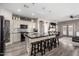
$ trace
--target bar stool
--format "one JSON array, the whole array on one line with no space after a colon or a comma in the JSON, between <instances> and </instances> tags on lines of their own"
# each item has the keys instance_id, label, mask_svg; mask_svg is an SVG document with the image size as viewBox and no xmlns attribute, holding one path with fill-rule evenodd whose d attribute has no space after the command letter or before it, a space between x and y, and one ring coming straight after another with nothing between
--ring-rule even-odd
<instances>
[{"instance_id":1,"label":"bar stool","mask_svg":"<svg viewBox=\"0 0 79 59\"><path fill-rule=\"evenodd\" d=\"M47 38L45 41L46 45L45 46L46 51L47 50L49 49L49 43Z\"/></svg>"},{"instance_id":2,"label":"bar stool","mask_svg":"<svg viewBox=\"0 0 79 59\"><path fill-rule=\"evenodd\" d=\"M39 41L38 44L38 52L41 52L41 41Z\"/></svg>"},{"instance_id":3,"label":"bar stool","mask_svg":"<svg viewBox=\"0 0 79 59\"><path fill-rule=\"evenodd\" d=\"M36 44L36 54L39 53L39 45L40 41L38 41L34 44Z\"/></svg>"},{"instance_id":4,"label":"bar stool","mask_svg":"<svg viewBox=\"0 0 79 59\"><path fill-rule=\"evenodd\" d=\"M42 55L45 54L45 40L42 40Z\"/></svg>"},{"instance_id":5,"label":"bar stool","mask_svg":"<svg viewBox=\"0 0 79 59\"><path fill-rule=\"evenodd\" d=\"M41 52L40 51L40 41L38 41L37 44L37 53Z\"/></svg>"},{"instance_id":6,"label":"bar stool","mask_svg":"<svg viewBox=\"0 0 79 59\"><path fill-rule=\"evenodd\" d=\"M50 39L47 39L46 42L46 50L47 48L50 52Z\"/></svg>"},{"instance_id":7,"label":"bar stool","mask_svg":"<svg viewBox=\"0 0 79 59\"><path fill-rule=\"evenodd\" d=\"M36 42L36 53L39 53L40 51L41 55L45 54L44 45L44 41L40 41Z\"/></svg>"},{"instance_id":8,"label":"bar stool","mask_svg":"<svg viewBox=\"0 0 79 59\"><path fill-rule=\"evenodd\" d=\"M45 51L44 55L46 52L46 41L44 39L44 53Z\"/></svg>"},{"instance_id":9,"label":"bar stool","mask_svg":"<svg viewBox=\"0 0 79 59\"><path fill-rule=\"evenodd\" d=\"M50 49L52 50L54 44L53 43L53 38L50 39L50 44L51 48Z\"/></svg>"},{"instance_id":10,"label":"bar stool","mask_svg":"<svg viewBox=\"0 0 79 59\"><path fill-rule=\"evenodd\" d=\"M49 39L49 52L51 49L51 39Z\"/></svg>"},{"instance_id":11,"label":"bar stool","mask_svg":"<svg viewBox=\"0 0 79 59\"><path fill-rule=\"evenodd\" d=\"M54 46L55 49L57 47L56 38L53 38Z\"/></svg>"},{"instance_id":12,"label":"bar stool","mask_svg":"<svg viewBox=\"0 0 79 59\"><path fill-rule=\"evenodd\" d=\"M41 56L42 54L42 41L39 41L31 43L32 44L32 48L31 55L32 55L36 56L37 53L41 52Z\"/></svg>"},{"instance_id":13,"label":"bar stool","mask_svg":"<svg viewBox=\"0 0 79 59\"><path fill-rule=\"evenodd\" d=\"M40 50L42 56L43 54L42 45L42 41L40 41Z\"/></svg>"},{"instance_id":14,"label":"bar stool","mask_svg":"<svg viewBox=\"0 0 79 59\"><path fill-rule=\"evenodd\" d=\"M45 41L45 51L47 48L47 43L48 43L46 39Z\"/></svg>"},{"instance_id":15,"label":"bar stool","mask_svg":"<svg viewBox=\"0 0 79 59\"><path fill-rule=\"evenodd\" d=\"M32 44L31 42L32 46L31 51L31 55L37 56L36 55L36 45L34 41Z\"/></svg>"}]
</instances>

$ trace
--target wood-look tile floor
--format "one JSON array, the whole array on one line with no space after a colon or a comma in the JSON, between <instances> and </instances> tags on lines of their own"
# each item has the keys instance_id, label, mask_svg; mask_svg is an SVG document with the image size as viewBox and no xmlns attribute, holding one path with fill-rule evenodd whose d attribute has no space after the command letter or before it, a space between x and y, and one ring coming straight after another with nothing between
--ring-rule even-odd
<instances>
[{"instance_id":1,"label":"wood-look tile floor","mask_svg":"<svg viewBox=\"0 0 79 59\"><path fill-rule=\"evenodd\" d=\"M74 47L73 45L72 38L66 37L62 37L64 38L60 38L60 45L58 49L54 51L56 52L55 53L51 52L47 55L50 56L79 56L79 47Z\"/></svg>"},{"instance_id":2,"label":"wood-look tile floor","mask_svg":"<svg viewBox=\"0 0 79 59\"><path fill-rule=\"evenodd\" d=\"M5 55L8 56L18 56L24 54L26 54L26 43L24 42L18 42L11 45L7 46L6 45L5 51Z\"/></svg>"},{"instance_id":3,"label":"wood-look tile floor","mask_svg":"<svg viewBox=\"0 0 79 59\"><path fill-rule=\"evenodd\" d=\"M79 47L74 47L73 45L72 38L67 37L63 37L59 39L60 41L60 45L56 48L46 53L44 56L79 56ZM26 45L25 47L25 42L21 43L14 44L10 46L6 47L6 51L5 55L10 56L27 56L26 47L25 49Z\"/></svg>"}]
</instances>

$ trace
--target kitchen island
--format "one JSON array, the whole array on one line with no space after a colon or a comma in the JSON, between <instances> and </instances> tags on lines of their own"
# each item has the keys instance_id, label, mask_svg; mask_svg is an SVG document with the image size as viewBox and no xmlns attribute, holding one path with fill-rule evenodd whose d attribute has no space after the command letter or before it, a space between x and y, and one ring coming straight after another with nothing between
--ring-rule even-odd
<instances>
[{"instance_id":1,"label":"kitchen island","mask_svg":"<svg viewBox=\"0 0 79 59\"><path fill-rule=\"evenodd\" d=\"M34 55L34 56L38 54L36 53L41 53L41 55L44 55L46 52L46 50L50 50L48 51L52 50L53 46L55 49L59 43L59 41L56 35L57 35L57 33L53 34L45 34L31 33L27 33L29 34L24 33L25 38L26 42L26 48L28 55Z\"/></svg>"}]
</instances>

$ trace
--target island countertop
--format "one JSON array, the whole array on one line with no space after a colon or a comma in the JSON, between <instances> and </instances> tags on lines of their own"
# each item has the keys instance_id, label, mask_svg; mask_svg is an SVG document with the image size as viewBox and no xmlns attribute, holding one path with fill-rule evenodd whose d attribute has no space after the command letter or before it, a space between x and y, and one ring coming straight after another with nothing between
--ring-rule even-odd
<instances>
[{"instance_id":1,"label":"island countertop","mask_svg":"<svg viewBox=\"0 0 79 59\"><path fill-rule=\"evenodd\" d=\"M58 34L57 32L52 34L46 33L42 34L38 33L27 33L29 34L24 33L24 35L31 39L39 38L51 36Z\"/></svg>"}]
</instances>

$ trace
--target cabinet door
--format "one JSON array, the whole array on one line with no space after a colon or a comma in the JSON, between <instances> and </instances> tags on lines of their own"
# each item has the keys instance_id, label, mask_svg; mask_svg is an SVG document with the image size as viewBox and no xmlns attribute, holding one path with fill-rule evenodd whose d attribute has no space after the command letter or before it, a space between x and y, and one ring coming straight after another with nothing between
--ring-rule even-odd
<instances>
[{"instance_id":1,"label":"cabinet door","mask_svg":"<svg viewBox=\"0 0 79 59\"><path fill-rule=\"evenodd\" d=\"M67 35L67 26L63 26L63 35Z\"/></svg>"},{"instance_id":2,"label":"cabinet door","mask_svg":"<svg viewBox=\"0 0 79 59\"><path fill-rule=\"evenodd\" d=\"M73 25L68 25L68 36L73 36L73 29L74 31Z\"/></svg>"}]
</instances>

